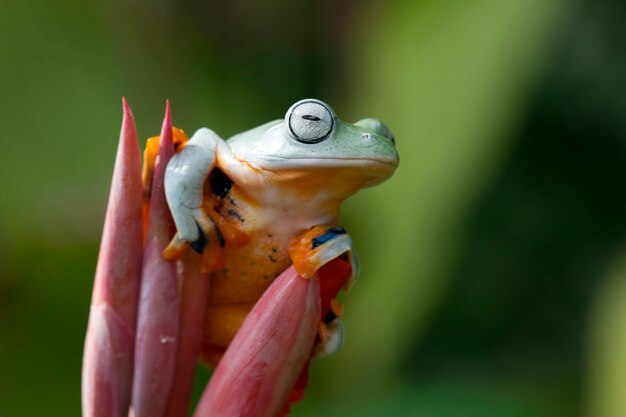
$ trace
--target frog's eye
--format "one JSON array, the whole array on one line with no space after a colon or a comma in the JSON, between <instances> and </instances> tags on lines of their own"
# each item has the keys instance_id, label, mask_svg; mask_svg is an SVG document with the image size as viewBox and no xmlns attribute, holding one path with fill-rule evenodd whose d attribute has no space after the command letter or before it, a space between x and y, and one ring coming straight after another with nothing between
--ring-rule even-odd
<instances>
[{"instance_id":1,"label":"frog's eye","mask_svg":"<svg viewBox=\"0 0 626 417\"><path fill-rule=\"evenodd\" d=\"M305 100L297 103L292 106L287 113L286 118L291 136L300 142L309 144L318 143L326 139L330 134L334 125L334 118L329 108L321 102L314 100Z\"/></svg>"}]
</instances>

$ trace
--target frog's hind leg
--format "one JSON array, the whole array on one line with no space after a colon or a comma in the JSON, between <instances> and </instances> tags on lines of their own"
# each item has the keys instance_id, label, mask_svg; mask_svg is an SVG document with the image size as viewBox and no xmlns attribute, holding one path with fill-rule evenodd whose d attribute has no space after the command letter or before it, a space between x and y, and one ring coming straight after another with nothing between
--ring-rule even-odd
<instances>
[{"instance_id":1,"label":"frog's hind leg","mask_svg":"<svg viewBox=\"0 0 626 417\"><path fill-rule=\"evenodd\" d=\"M228 346L241 326L253 306L252 304L234 304L232 305L209 305L206 310L205 322L203 333L201 354L200 359L211 367L215 367Z\"/></svg>"}]
</instances>

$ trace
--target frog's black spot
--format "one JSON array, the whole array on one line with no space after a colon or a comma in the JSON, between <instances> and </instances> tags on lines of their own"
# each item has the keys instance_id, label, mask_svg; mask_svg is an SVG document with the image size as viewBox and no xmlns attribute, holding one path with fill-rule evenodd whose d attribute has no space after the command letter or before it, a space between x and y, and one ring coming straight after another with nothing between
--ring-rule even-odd
<instances>
[{"instance_id":1,"label":"frog's black spot","mask_svg":"<svg viewBox=\"0 0 626 417\"><path fill-rule=\"evenodd\" d=\"M304 115L300 117L305 120L315 121L319 121L322 120L318 117L313 115Z\"/></svg>"},{"instance_id":2,"label":"frog's black spot","mask_svg":"<svg viewBox=\"0 0 626 417\"><path fill-rule=\"evenodd\" d=\"M197 253L202 254L204 248L206 247L207 243L207 238L204 232L201 227L197 224L196 224L199 234L199 238L190 244L190 245Z\"/></svg>"},{"instance_id":3,"label":"frog's black spot","mask_svg":"<svg viewBox=\"0 0 626 417\"><path fill-rule=\"evenodd\" d=\"M274 253L278 252L277 251L277 248L275 247L271 247L271 251Z\"/></svg>"},{"instance_id":4,"label":"frog's black spot","mask_svg":"<svg viewBox=\"0 0 626 417\"><path fill-rule=\"evenodd\" d=\"M331 227L324 234L312 239L312 250L327 242L333 239L339 235L346 234L345 228L340 227Z\"/></svg>"},{"instance_id":5,"label":"frog's black spot","mask_svg":"<svg viewBox=\"0 0 626 417\"><path fill-rule=\"evenodd\" d=\"M268 259L273 263L276 263L277 261L278 260L271 255L268 255Z\"/></svg>"},{"instance_id":6,"label":"frog's black spot","mask_svg":"<svg viewBox=\"0 0 626 417\"><path fill-rule=\"evenodd\" d=\"M244 218L237 212L234 210L230 209L229 211L228 209L228 215L232 217L234 217L241 222L245 222Z\"/></svg>"},{"instance_id":7,"label":"frog's black spot","mask_svg":"<svg viewBox=\"0 0 626 417\"><path fill-rule=\"evenodd\" d=\"M209 177L209 181L211 188L212 192L217 196L221 198L226 197L231 189L233 184L231 179L219 168L214 168Z\"/></svg>"},{"instance_id":8,"label":"frog's black spot","mask_svg":"<svg viewBox=\"0 0 626 417\"><path fill-rule=\"evenodd\" d=\"M337 317L331 308L327 314L324 319L324 323L327 324L331 323L331 322L337 318Z\"/></svg>"}]
</instances>

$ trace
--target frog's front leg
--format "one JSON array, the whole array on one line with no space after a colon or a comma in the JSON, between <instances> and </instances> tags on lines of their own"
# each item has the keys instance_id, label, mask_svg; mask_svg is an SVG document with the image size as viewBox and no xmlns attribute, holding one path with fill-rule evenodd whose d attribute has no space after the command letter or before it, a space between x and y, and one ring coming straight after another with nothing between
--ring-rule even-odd
<instances>
[{"instance_id":1,"label":"frog's front leg","mask_svg":"<svg viewBox=\"0 0 626 417\"><path fill-rule=\"evenodd\" d=\"M349 289L356 280L360 267L358 257L353 246L352 240L343 227L324 225L314 227L297 238L290 248L290 256L297 272L305 278L309 278L319 272L322 289L322 318L319 329L318 342L314 349L314 356L328 356L339 350L343 344L344 328L341 318L343 307L334 299L339 289Z\"/></svg>"},{"instance_id":2,"label":"frog's front leg","mask_svg":"<svg viewBox=\"0 0 626 417\"><path fill-rule=\"evenodd\" d=\"M215 165L218 146L224 142L218 135L208 128L203 128L198 130L186 144L184 148L173 157L168 164L164 182L165 192L168 204L178 232L166 250L164 256L171 259L180 255L187 245L190 245L201 254L207 242L207 237L211 231L215 230L214 223L204 210L203 205L203 194L204 184L208 175Z\"/></svg>"}]
</instances>

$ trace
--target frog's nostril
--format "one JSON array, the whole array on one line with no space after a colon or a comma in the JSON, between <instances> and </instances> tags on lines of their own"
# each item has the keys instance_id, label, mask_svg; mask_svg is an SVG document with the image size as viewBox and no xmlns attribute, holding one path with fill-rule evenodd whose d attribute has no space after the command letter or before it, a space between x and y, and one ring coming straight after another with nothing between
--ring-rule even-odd
<instances>
[{"instance_id":1,"label":"frog's nostril","mask_svg":"<svg viewBox=\"0 0 626 417\"><path fill-rule=\"evenodd\" d=\"M388 139L395 144L395 138L393 134L389 128L380 120L376 119L368 118L370 119L364 119L359 121L354 124L360 127L365 128L375 133Z\"/></svg>"}]
</instances>

